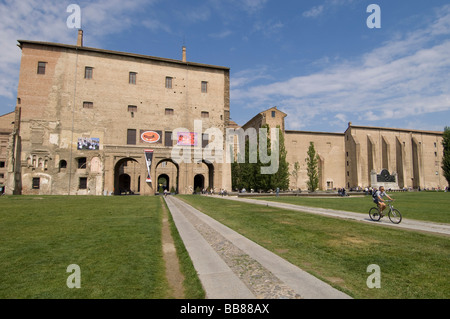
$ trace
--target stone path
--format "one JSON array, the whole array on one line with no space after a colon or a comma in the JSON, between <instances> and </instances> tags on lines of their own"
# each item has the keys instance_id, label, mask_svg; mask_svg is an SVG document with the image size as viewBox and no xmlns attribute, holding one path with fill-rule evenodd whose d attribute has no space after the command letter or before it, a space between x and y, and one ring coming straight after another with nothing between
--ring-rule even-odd
<instances>
[{"instance_id":1,"label":"stone path","mask_svg":"<svg viewBox=\"0 0 450 319\"><path fill-rule=\"evenodd\" d=\"M166 202L172 214L175 224L184 243L206 292L207 298L216 299L298 299L302 298L313 299L324 299L329 298L338 299L350 297L297 267L199 211L174 196L166 197Z\"/></svg>"}]
</instances>

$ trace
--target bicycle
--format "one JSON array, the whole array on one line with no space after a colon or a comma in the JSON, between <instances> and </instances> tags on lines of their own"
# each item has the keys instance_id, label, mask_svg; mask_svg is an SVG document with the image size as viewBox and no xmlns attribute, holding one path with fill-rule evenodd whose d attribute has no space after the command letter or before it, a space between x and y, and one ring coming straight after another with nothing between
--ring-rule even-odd
<instances>
[{"instance_id":1,"label":"bicycle","mask_svg":"<svg viewBox=\"0 0 450 319\"><path fill-rule=\"evenodd\" d=\"M387 214L391 222L395 224L399 224L402 220L402 216L399 210L395 209L392 204L392 200L386 200L384 201L388 203L389 209L389 210ZM369 211L369 215L372 220L375 221L379 221L382 217L382 216L378 207L372 207Z\"/></svg>"}]
</instances>

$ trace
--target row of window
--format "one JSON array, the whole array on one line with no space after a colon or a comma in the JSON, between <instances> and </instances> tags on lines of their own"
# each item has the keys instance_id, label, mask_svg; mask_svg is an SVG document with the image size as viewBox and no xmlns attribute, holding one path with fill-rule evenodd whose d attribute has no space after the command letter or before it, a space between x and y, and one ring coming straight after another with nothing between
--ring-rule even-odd
<instances>
[{"instance_id":1,"label":"row of window","mask_svg":"<svg viewBox=\"0 0 450 319\"><path fill-rule=\"evenodd\" d=\"M93 102L85 101L83 103L83 108L86 109L93 109L94 105ZM128 112L133 113L137 113L138 109L136 105L128 105L127 108ZM165 108L165 115L174 115L175 113L173 108ZM202 111L201 114L201 118L209 118L209 112L205 111ZM222 120L222 115L221 118Z\"/></svg>"},{"instance_id":2,"label":"row of window","mask_svg":"<svg viewBox=\"0 0 450 319\"><path fill-rule=\"evenodd\" d=\"M82 190L87 189L87 177L80 177L79 180L79 184L78 189ZM32 179L32 189L36 189L36 190L40 189L40 178L38 177L36 177Z\"/></svg>"},{"instance_id":3,"label":"row of window","mask_svg":"<svg viewBox=\"0 0 450 319\"><path fill-rule=\"evenodd\" d=\"M84 78L90 80L88 79L93 79L94 69L93 67L86 66L85 69ZM37 74L41 74L44 75L46 71L46 68L47 62L38 62L37 73ZM136 72L129 72L129 84L137 85L137 77L138 73ZM173 82L174 78L169 76L168 75L165 79L165 88L170 89L174 88L173 87ZM208 82L206 81L201 81L201 92L203 93L207 93L208 91Z\"/></svg>"}]
</instances>

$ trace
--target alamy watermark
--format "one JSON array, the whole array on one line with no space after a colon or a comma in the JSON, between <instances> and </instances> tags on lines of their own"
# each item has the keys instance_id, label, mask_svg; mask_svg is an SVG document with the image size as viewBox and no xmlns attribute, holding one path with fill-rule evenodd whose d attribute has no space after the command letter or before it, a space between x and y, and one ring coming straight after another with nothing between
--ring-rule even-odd
<instances>
[{"instance_id":1,"label":"alamy watermark","mask_svg":"<svg viewBox=\"0 0 450 319\"><path fill-rule=\"evenodd\" d=\"M375 264L372 264L367 267L367 272L372 274L367 277L366 283L367 287L371 289L376 288L381 288L381 271L380 266Z\"/></svg>"},{"instance_id":2,"label":"alamy watermark","mask_svg":"<svg viewBox=\"0 0 450 319\"><path fill-rule=\"evenodd\" d=\"M71 289L76 288L81 288L81 271L80 267L76 264L72 264L67 267L66 272L71 273L73 273L72 274L68 276L66 283L67 287Z\"/></svg>"},{"instance_id":3,"label":"alamy watermark","mask_svg":"<svg viewBox=\"0 0 450 319\"><path fill-rule=\"evenodd\" d=\"M261 166L261 174L274 174L278 172L279 166L280 145L279 144L280 128L270 128L270 137L268 128L260 128L257 130L254 128L249 128L245 130L241 128L237 129L229 128L225 129L225 137L223 130L215 127L208 128L203 132L203 121L199 120L194 120L194 133L185 128L178 128L173 131L172 136L172 140L176 142L172 149L171 158L174 162L181 163L198 163L204 161L211 163L245 163L247 157L249 163L258 163L258 161L266 166ZM248 140L248 156L246 153L246 144ZM208 144L204 144L207 140Z\"/></svg>"}]
</instances>

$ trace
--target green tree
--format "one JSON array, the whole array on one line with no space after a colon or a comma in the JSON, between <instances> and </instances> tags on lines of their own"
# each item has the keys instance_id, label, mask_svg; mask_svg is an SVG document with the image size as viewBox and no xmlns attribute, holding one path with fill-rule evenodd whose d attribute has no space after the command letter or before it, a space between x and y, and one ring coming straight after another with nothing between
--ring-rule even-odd
<instances>
[{"instance_id":1,"label":"green tree","mask_svg":"<svg viewBox=\"0 0 450 319\"><path fill-rule=\"evenodd\" d=\"M299 188L298 187L298 180L300 168L300 165L298 161L294 163L292 173L291 171L291 175L294 177L295 185L295 189Z\"/></svg>"},{"instance_id":2,"label":"green tree","mask_svg":"<svg viewBox=\"0 0 450 319\"><path fill-rule=\"evenodd\" d=\"M443 145L443 154L442 167L444 175L447 181L449 188L450 186L450 127L446 126L444 130L442 145Z\"/></svg>"},{"instance_id":3,"label":"green tree","mask_svg":"<svg viewBox=\"0 0 450 319\"><path fill-rule=\"evenodd\" d=\"M307 186L310 191L313 192L318 188L319 182L318 169L319 157L315 150L314 143L310 141L310 145L308 149L306 161L307 161L307 175L308 177Z\"/></svg>"},{"instance_id":4,"label":"green tree","mask_svg":"<svg viewBox=\"0 0 450 319\"><path fill-rule=\"evenodd\" d=\"M278 170L272 177L272 188L274 189L279 188L286 191L289 187L289 164L286 159L287 153L285 146L284 137L284 133L281 131L280 126L276 126L279 131L279 139L278 143L279 155L279 165Z\"/></svg>"}]
</instances>

